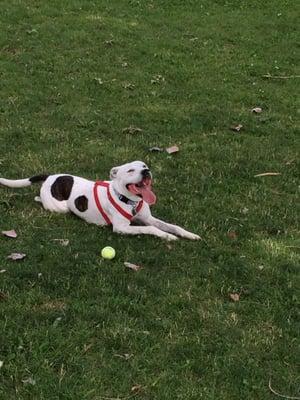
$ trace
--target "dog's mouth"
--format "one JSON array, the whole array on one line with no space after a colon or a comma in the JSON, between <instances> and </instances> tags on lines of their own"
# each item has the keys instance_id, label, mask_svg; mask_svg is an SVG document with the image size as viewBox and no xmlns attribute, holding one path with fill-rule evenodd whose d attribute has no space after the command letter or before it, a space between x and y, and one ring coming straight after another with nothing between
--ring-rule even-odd
<instances>
[{"instance_id":1,"label":"dog's mouth","mask_svg":"<svg viewBox=\"0 0 300 400\"><path fill-rule=\"evenodd\" d=\"M152 190L152 179L148 177L144 177L139 183L126 185L127 188L129 192L135 195L140 197L146 202L150 205L155 204L156 200L156 197Z\"/></svg>"}]
</instances>

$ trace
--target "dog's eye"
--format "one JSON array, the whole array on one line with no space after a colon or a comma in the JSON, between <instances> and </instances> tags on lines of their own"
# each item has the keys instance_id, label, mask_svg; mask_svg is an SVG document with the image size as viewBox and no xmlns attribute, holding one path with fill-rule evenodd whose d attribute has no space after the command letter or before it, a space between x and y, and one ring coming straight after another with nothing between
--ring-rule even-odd
<instances>
[{"instance_id":1,"label":"dog's eye","mask_svg":"<svg viewBox=\"0 0 300 400\"><path fill-rule=\"evenodd\" d=\"M134 169L130 169L126 172L130 173L134 172Z\"/></svg>"}]
</instances>

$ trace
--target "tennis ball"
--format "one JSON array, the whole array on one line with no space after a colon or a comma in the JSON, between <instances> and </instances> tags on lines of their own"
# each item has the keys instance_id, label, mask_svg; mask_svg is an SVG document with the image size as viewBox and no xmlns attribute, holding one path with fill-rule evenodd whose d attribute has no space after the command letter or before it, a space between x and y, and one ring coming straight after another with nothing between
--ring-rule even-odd
<instances>
[{"instance_id":1,"label":"tennis ball","mask_svg":"<svg viewBox=\"0 0 300 400\"><path fill-rule=\"evenodd\" d=\"M111 260L112 259L115 257L116 253L114 248L109 246L107 246L103 248L101 252L101 256L105 259Z\"/></svg>"}]
</instances>

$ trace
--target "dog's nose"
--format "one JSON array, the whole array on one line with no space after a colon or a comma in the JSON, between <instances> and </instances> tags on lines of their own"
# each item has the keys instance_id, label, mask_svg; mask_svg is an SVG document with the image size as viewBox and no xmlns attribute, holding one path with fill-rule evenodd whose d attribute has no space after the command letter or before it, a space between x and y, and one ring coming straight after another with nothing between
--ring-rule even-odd
<instances>
[{"instance_id":1,"label":"dog's nose","mask_svg":"<svg viewBox=\"0 0 300 400\"><path fill-rule=\"evenodd\" d=\"M142 172L141 171L143 177L145 178L149 178L151 177L151 173L149 169L143 169Z\"/></svg>"}]
</instances>

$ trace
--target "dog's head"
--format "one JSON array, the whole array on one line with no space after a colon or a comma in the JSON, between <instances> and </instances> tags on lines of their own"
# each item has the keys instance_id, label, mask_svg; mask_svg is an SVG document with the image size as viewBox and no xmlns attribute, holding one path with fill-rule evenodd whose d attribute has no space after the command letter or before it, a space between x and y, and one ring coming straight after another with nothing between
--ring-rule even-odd
<instances>
[{"instance_id":1,"label":"dog's head","mask_svg":"<svg viewBox=\"0 0 300 400\"><path fill-rule=\"evenodd\" d=\"M116 167L112 168L110 172L110 179L113 180L113 184L116 190L125 196L132 200L137 201L141 199L141 198L149 204L154 204L156 201L156 197L152 190L152 175L150 170L144 162L140 161L135 161Z\"/></svg>"}]
</instances>

